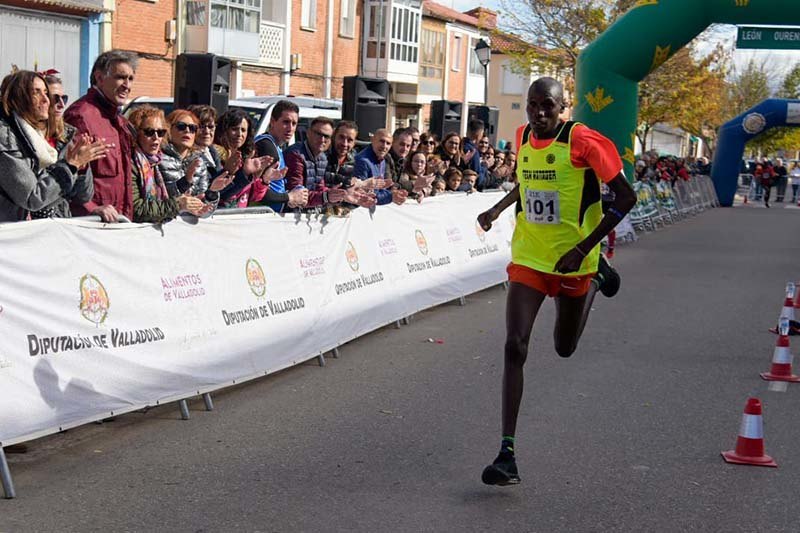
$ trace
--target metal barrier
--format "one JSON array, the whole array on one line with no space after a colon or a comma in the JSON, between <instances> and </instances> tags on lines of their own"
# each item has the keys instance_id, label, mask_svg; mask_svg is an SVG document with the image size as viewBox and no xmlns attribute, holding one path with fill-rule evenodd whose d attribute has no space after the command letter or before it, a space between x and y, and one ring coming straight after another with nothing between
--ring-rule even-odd
<instances>
[{"instance_id":1,"label":"metal barrier","mask_svg":"<svg viewBox=\"0 0 800 533\"><path fill-rule=\"evenodd\" d=\"M258 206L260 207L237 208L226 208L218 209L211 215L212 217L219 216L249 214L276 214L276 212L271 208L267 206Z\"/></svg>"}]
</instances>

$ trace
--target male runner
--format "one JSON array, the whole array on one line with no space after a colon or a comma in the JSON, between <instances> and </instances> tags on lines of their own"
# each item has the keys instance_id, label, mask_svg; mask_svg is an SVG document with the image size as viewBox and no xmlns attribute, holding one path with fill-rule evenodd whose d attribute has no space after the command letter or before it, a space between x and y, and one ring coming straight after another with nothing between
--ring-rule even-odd
<instances>
[{"instance_id":1,"label":"male runner","mask_svg":"<svg viewBox=\"0 0 800 533\"><path fill-rule=\"evenodd\" d=\"M492 485L516 484L520 482L514 454L514 439L523 386L523 366L527 357L530 334L539 309L546 296L555 298L557 316L554 334L556 352L562 357L569 357L576 348L597 290L611 298L619 289L619 276L601 256L598 245L603 237L615 227L636 202L635 193L622 172L622 164L615 146L609 139L579 123L560 121L559 116L565 108L562 85L554 79L543 76L532 83L527 96L527 133L518 142L517 173L518 185L496 205L477 218L486 231L504 209L519 201L521 206L512 240L512 263L508 266L509 284L506 311L507 338L505 348L502 402L502 436L500 453L492 464L483 471L482 482ZM600 179L617 195L604 216L601 212Z\"/></svg>"}]
</instances>

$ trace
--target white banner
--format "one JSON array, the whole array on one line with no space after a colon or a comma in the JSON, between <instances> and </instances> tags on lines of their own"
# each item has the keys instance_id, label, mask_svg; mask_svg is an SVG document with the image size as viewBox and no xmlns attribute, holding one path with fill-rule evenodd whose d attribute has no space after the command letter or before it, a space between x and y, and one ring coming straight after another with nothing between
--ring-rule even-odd
<instances>
[{"instance_id":1,"label":"white banner","mask_svg":"<svg viewBox=\"0 0 800 533\"><path fill-rule=\"evenodd\" d=\"M218 389L295 365L402 317L505 281L514 221L513 209L506 210L488 234L477 226L475 216L498 201L501 192L428 198L422 203L379 207L374 213L358 208L347 218L263 215L226 215L196 222L173 221L161 227L136 224L103 225L81 220L44 220L0 225L0 444L9 445L102 418Z\"/></svg>"}]
</instances>

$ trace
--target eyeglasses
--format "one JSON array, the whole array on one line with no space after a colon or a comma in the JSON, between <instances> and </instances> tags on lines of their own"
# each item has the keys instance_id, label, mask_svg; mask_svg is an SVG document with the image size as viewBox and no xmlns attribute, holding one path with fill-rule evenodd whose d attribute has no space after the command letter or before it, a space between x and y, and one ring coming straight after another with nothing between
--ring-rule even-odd
<instances>
[{"instance_id":1,"label":"eyeglasses","mask_svg":"<svg viewBox=\"0 0 800 533\"><path fill-rule=\"evenodd\" d=\"M216 129L216 128L215 124L203 124L198 127L199 130L203 130L212 131Z\"/></svg>"},{"instance_id":2,"label":"eyeglasses","mask_svg":"<svg viewBox=\"0 0 800 533\"><path fill-rule=\"evenodd\" d=\"M313 129L309 131L311 131L316 135L323 139L324 140L330 140L333 136L330 134L323 133L318 130L313 130Z\"/></svg>"},{"instance_id":3,"label":"eyeglasses","mask_svg":"<svg viewBox=\"0 0 800 533\"><path fill-rule=\"evenodd\" d=\"M66 105L69 99L69 96L65 94L61 95L57 94L52 94L54 95L51 95L53 99L56 103L60 103L64 105Z\"/></svg>"},{"instance_id":4,"label":"eyeglasses","mask_svg":"<svg viewBox=\"0 0 800 533\"><path fill-rule=\"evenodd\" d=\"M196 133L198 130L198 126L195 124L189 124L181 121L174 124L175 127L180 131L184 131L188 130L191 133Z\"/></svg>"},{"instance_id":5,"label":"eyeglasses","mask_svg":"<svg viewBox=\"0 0 800 533\"><path fill-rule=\"evenodd\" d=\"M166 135L167 131L166 129L145 128L141 130L145 137L152 137L156 136L162 139Z\"/></svg>"},{"instance_id":6,"label":"eyeglasses","mask_svg":"<svg viewBox=\"0 0 800 533\"><path fill-rule=\"evenodd\" d=\"M433 140L425 140L427 141L422 141L422 144L433 145L435 145L435 141Z\"/></svg>"}]
</instances>

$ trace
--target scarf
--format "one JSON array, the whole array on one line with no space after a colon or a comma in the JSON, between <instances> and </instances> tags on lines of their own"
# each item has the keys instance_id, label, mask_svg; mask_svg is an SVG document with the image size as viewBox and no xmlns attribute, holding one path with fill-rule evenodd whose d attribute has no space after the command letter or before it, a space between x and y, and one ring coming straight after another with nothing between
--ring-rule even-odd
<instances>
[{"instance_id":1,"label":"scarf","mask_svg":"<svg viewBox=\"0 0 800 533\"><path fill-rule=\"evenodd\" d=\"M161 153L150 155L146 154L137 147L134 156L134 164L139 170L141 177L141 197L149 201L156 200L166 200L169 196L157 163L161 162Z\"/></svg>"},{"instance_id":2,"label":"scarf","mask_svg":"<svg viewBox=\"0 0 800 533\"><path fill-rule=\"evenodd\" d=\"M39 164L39 169L44 169L56 163L58 159L58 154L54 147L50 146L42 133L15 112L14 115L17 121L21 126L23 133L33 147Z\"/></svg>"}]
</instances>

